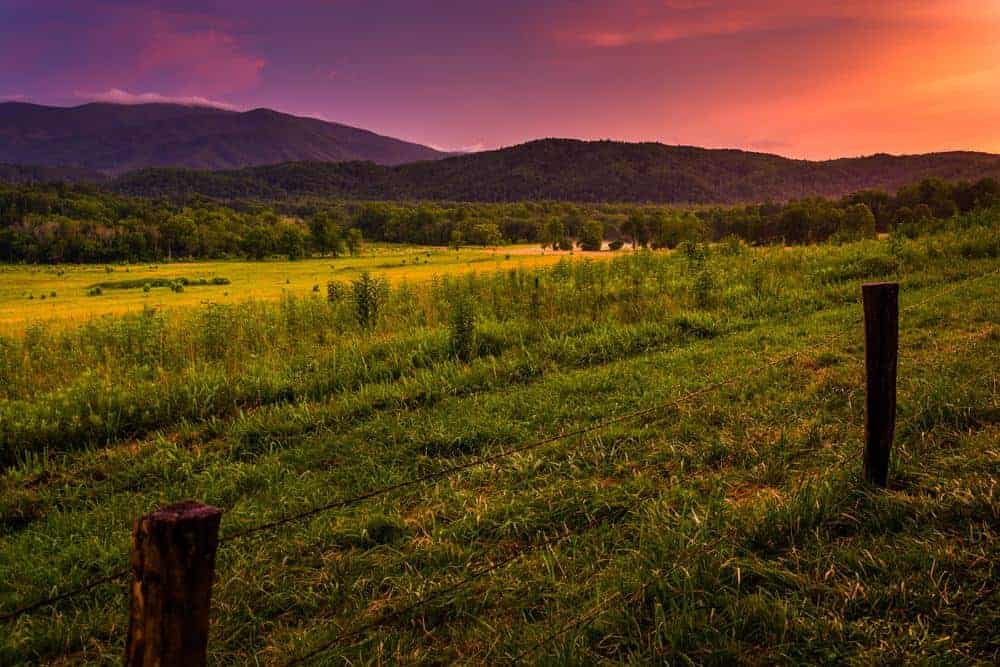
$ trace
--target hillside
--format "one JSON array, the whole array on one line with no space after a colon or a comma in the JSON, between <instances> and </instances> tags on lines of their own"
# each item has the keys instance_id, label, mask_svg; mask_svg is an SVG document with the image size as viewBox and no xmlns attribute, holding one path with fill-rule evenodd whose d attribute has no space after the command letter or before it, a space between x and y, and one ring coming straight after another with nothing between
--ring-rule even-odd
<instances>
[{"instance_id":1,"label":"hillside","mask_svg":"<svg viewBox=\"0 0 1000 667\"><path fill-rule=\"evenodd\" d=\"M0 163L79 168L113 174L151 167L179 167L197 169L229 169L302 160L338 162L360 160L389 165L440 158L447 155L427 147L379 135L369 131L314 119L293 116L266 109L238 112L212 108L165 104L121 105L97 103L70 108L51 107L22 103L0 103Z\"/></svg>"},{"instance_id":2,"label":"hillside","mask_svg":"<svg viewBox=\"0 0 1000 667\"><path fill-rule=\"evenodd\" d=\"M111 187L127 194L181 196L197 194L219 198L278 198L312 196L399 200L409 199L483 201L560 200L587 202L728 203L774 200L781 201L813 195L838 196L871 187L891 191L927 177L961 180L1000 175L1000 156L981 153L957 152L909 156L884 155L819 162L790 159L768 154L664 145L548 139L499 150L384 168L371 163L289 163L233 171L147 170L122 176Z\"/></svg>"},{"instance_id":3,"label":"hillside","mask_svg":"<svg viewBox=\"0 0 1000 667\"><path fill-rule=\"evenodd\" d=\"M0 183L53 183L57 182L68 183L88 183L101 182L107 178L102 173L82 168L66 167L54 167L8 164L0 164Z\"/></svg>"}]
</instances>

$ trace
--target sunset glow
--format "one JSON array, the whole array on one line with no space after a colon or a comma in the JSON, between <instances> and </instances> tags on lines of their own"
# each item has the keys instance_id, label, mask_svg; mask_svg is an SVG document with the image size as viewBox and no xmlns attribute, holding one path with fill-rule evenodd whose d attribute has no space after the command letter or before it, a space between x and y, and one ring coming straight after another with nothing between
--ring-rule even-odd
<instances>
[{"instance_id":1,"label":"sunset glow","mask_svg":"<svg viewBox=\"0 0 1000 667\"><path fill-rule=\"evenodd\" d=\"M618 0L471 2L290 0L282 2L220 0L207 9L199 2L0 0L0 98L68 106L101 99L121 102L180 101L242 109L264 107L336 121L442 148L464 150L498 147L546 136L614 139L742 148L815 159L882 152L909 153L956 149L1000 151L1000 1L904 0L795 3L773 0Z\"/></svg>"}]
</instances>

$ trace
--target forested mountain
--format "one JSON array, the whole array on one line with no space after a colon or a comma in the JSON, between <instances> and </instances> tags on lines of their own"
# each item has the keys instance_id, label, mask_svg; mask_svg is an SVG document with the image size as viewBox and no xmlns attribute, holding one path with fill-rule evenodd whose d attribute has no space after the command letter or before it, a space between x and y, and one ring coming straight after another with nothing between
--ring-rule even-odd
<instances>
[{"instance_id":1,"label":"forested mountain","mask_svg":"<svg viewBox=\"0 0 1000 667\"><path fill-rule=\"evenodd\" d=\"M201 169L224 169L307 160L336 162L362 160L388 165L441 158L447 155L430 148L383 136L364 130L310 118L297 117L265 109L237 112L214 108L164 104L124 105L97 103L68 108L9 102L0 104L0 163L81 168L113 175L148 167L179 167Z\"/></svg>"},{"instance_id":2,"label":"forested mountain","mask_svg":"<svg viewBox=\"0 0 1000 667\"><path fill-rule=\"evenodd\" d=\"M484 201L558 200L584 202L728 203L783 201L810 196L838 196L865 189L895 190L905 185L931 176L953 181L1000 176L1000 156L982 153L956 152L909 156L882 155L818 162L789 159L774 155L733 150L716 150L651 143L633 144L605 141L589 142L548 138L505 149L389 167L364 162L330 163L300 162L216 172L169 169L145 170L124 175L110 185L116 191L129 194L183 197L195 194L224 199L246 198L279 199L308 196L358 199Z\"/></svg>"},{"instance_id":3,"label":"forested mountain","mask_svg":"<svg viewBox=\"0 0 1000 667\"><path fill-rule=\"evenodd\" d=\"M58 182L71 184L78 183L99 183L108 178L101 173L86 169L70 167L53 167L7 164L0 163L0 183L54 183Z\"/></svg>"}]
</instances>

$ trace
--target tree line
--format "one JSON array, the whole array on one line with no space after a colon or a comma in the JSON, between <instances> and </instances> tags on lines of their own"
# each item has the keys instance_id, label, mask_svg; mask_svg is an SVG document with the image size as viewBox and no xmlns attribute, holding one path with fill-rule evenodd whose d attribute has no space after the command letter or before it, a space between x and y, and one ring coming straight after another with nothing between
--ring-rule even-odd
<instances>
[{"instance_id":1,"label":"tree line","mask_svg":"<svg viewBox=\"0 0 1000 667\"><path fill-rule=\"evenodd\" d=\"M809 198L784 203L682 208L659 205L621 204L578 204L562 202L478 203L429 202L417 203L304 200L278 203L238 202L222 203L202 198L185 202L125 196L87 185L49 184L0 185L0 261L40 263L137 262L192 258L300 258L315 255L358 254L364 240L446 246L496 246L515 242L535 243L558 249L599 250L607 240L613 248L626 244L670 249L686 241L711 241L733 236L752 244L795 244L864 238L895 228L907 228L976 209L1000 205L1000 185L995 179L955 183L928 178L893 194L869 189L839 199Z\"/></svg>"}]
</instances>

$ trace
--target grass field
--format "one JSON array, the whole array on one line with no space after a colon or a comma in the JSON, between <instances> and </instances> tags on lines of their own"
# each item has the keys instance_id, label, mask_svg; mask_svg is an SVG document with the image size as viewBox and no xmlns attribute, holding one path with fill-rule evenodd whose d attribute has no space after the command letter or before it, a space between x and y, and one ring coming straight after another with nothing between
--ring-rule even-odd
<instances>
[{"instance_id":1,"label":"grass field","mask_svg":"<svg viewBox=\"0 0 1000 667\"><path fill-rule=\"evenodd\" d=\"M193 497L224 509L209 649L213 664L284 664L309 655L308 664L892 663L987 664L1000 658L1000 485L1000 264L1000 220L980 217L925 238L785 249L714 248L708 253L627 253L608 261L572 261L403 284L348 288L330 302L303 289L329 276L303 272L291 297L106 318L75 329L34 326L23 335L0 338L0 537L0 614L126 567L132 520L165 503ZM127 620L125 581L115 581L0 625L0 664L120 663ZM859 481L864 399L860 283L881 278L901 283L899 417L889 490L875 491ZM237 539L226 536L312 508L464 464L467 469ZM643 414L504 456L511 448L641 410ZM363 323L358 300L374 299L376 316Z\"/></svg>"},{"instance_id":2,"label":"grass field","mask_svg":"<svg viewBox=\"0 0 1000 667\"><path fill-rule=\"evenodd\" d=\"M0 334L20 334L29 324L40 321L68 324L77 324L92 317L141 311L145 308L171 309L201 305L206 302L233 303L249 299L277 300L286 295L307 296L317 284L324 294L328 281L347 281L366 271L379 273L395 284L403 281L424 282L435 276L472 271L490 271L502 268L544 266L556 262L564 253L548 251L543 255L537 246L509 246L497 250L466 248L457 252L440 248L367 244L363 256L351 257L259 262L233 260L178 262L154 265L110 265L0 266ZM147 293L142 290L143 282L179 279L191 280L221 278L229 280L229 285L194 286L176 294L167 287L152 287ZM137 282L132 289L103 289L101 296L87 296L91 286L116 282ZM601 253L576 253L597 256Z\"/></svg>"}]
</instances>

